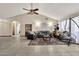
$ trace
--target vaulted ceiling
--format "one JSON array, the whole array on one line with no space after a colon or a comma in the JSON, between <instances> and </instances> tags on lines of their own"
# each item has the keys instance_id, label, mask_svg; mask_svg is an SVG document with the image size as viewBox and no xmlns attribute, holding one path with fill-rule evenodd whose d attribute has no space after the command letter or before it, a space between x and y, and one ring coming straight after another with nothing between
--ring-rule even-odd
<instances>
[{"instance_id":1,"label":"vaulted ceiling","mask_svg":"<svg viewBox=\"0 0 79 59\"><path fill-rule=\"evenodd\" d=\"M33 7L35 8L39 8L39 12L38 10L39 14L44 15L57 20L61 20L67 18L77 16L79 16L79 3L33 3ZM30 9L30 4L28 3L1 3L0 6L0 17L1 19L5 19L15 16L20 15L26 13L28 12L24 10L21 8L25 8Z\"/></svg>"}]
</instances>

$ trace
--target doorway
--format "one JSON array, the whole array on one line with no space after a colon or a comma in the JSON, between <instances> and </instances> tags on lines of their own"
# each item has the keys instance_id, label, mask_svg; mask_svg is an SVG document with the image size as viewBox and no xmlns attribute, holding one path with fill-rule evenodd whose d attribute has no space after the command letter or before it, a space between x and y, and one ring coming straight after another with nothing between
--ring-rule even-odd
<instances>
[{"instance_id":1,"label":"doorway","mask_svg":"<svg viewBox=\"0 0 79 59\"><path fill-rule=\"evenodd\" d=\"M12 35L16 35L14 36L19 35L20 35L20 23L16 21L13 21L12 24Z\"/></svg>"}]
</instances>

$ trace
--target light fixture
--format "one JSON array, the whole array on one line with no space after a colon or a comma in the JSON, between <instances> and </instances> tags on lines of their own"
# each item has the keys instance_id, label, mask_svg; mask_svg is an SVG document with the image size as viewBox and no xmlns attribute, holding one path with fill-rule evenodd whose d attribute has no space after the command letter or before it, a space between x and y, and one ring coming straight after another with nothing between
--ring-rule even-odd
<instances>
[{"instance_id":1,"label":"light fixture","mask_svg":"<svg viewBox=\"0 0 79 59\"><path fill-rule=\"evenodd\" d=\"M39 27L41 24L41 22L40 21L36 21L35 24L35 26Z\"/></svg>"},{"instance_id":2,"label":"light fixture","mask_svg":"<svg viewBox=\"0 0 79 59\"><path fill-rule=\"evenodd\" d=\"M16 21L11 22L14 23L16 23Z\"/></svg>"},{"instance_id":3,"label":"light fixture","mask_svg":"<svg viewBox=\"0 0 79 59\"><path fill-rule=\"evenodd\" d=\"M52 26L54 24L52 22L48 22L48 26Z\"/></svg>"}]
</instances>

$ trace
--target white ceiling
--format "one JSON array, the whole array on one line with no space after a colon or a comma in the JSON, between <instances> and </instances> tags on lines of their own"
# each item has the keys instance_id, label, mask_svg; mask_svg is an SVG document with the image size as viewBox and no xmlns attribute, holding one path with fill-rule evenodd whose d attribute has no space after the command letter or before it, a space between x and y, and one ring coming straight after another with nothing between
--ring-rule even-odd
<instances>
[{"instance_id":1,"label":"white ceiling","mask_svg":"<svg viewBox=\"0 0 79 59\"><path fill-rule=\"evenodd\" d=\"M32 5L34 5L34 8L39 8L39 13L46 16L53 18L57 20L60 20L70 17L78 16L79 14L79 3L37 3ZM3 18L4 19L12 17L18 15L26 13L28 11L26 11L21 8L25 8L30 9L30 4L28 3L15 3L17 4L13 3L8 3L10 4L2 3L4 4L0 4L0 18L2 19Z\"/></svg>"}]
</instances>

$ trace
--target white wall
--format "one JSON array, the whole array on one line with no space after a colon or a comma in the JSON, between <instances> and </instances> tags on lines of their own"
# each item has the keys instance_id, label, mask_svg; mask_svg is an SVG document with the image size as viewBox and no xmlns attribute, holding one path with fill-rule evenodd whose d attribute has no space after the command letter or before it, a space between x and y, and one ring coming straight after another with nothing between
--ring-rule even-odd
<instances>
[{"instance_id":1,"label":"white wall","mask_svg":"<svg viewBox=\"0 0 79 59\"><path fill-rule=\"evenodd\" d=\"M19 34L24 35L25 35L25 24L32 24L33 28L32 26L32 31L37 31L41 30L41 28L37 28L36 26L36 22L46 23L51 22L53 22L54 25L56 22L54 19L48 18L48 20L46 20L46 16L40 15L29 15L23 14L21 15L10 18L12 21L18 21L20 24L21 29L21 33ZM47 29L49 28L44 28Z\"/></svg>"},{"instance_id":2,"label":"white wall","mask_svg":"<svg viewBox=\"0 0 79 59\"><path fill-rule=\"evenodd\" d=\"M11 23L7 21L0 21L0 36L7 36L11 35Z\"/></svg>"}]
</instances>

